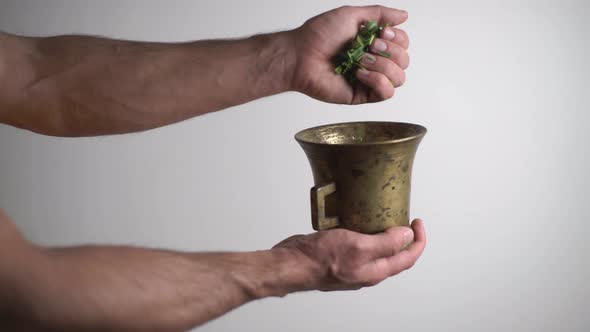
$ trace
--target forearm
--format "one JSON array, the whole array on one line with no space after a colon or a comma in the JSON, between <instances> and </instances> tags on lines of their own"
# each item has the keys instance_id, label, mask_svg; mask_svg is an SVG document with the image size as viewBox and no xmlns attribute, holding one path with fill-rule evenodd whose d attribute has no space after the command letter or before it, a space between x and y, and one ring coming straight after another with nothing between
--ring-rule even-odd
<instances>
[{"instance_id":1,"label":"forearm","mask_svg":"<svg viewBox=\"0 0 590 332\"><path fill-rule=\"evenodd\" d=\"M5 50L10 48L12 56L3 56L0 74L3 82L19 86L4 93L4 122L23 128L50 135L75 136L114 134L139 131L162 126L205 113L215 111L288 90L292 74L292 42L289 31L237 40L166 44L119 41L92 37L72 36L37 38L4 37Z\"/></svg>"},{"instance_id":2,"label":"forearm","mask_svg":"<svg viewBox=\"0 0 590 332\"><path fill-rule=\"evenodd\" d=\"M86 331L183 331L199 325L249 301L268 296L281 296L293 291L306 289L306 285L311 278L310 272L298 257L286 250L278 249L248 253L208 253L190 254L126 247L80 247L44 251L44 263L34 264L45 272L40 273L43 277L35 276L34 284L20 283L23 311L13 313L14 326L31 330Z\"/></svg>"}]
</instances>

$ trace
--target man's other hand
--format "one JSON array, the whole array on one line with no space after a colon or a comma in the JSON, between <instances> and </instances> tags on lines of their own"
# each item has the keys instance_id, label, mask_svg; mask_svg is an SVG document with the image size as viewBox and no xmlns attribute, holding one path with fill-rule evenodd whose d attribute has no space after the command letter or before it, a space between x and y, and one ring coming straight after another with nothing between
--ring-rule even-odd
<instances>
[{"instance_id":1,"label":"man's other hand","mask_svg":"<svg viewBox=\"0 0 590 332\"><path fill-rule=\"evenodd\" d=\"M423 222L417 219L412 223L411 227L393 227L382 233L371 235L363 234L343 229L338 229L322 231L308 235L298 235L290 237L276 245L272 250L287 250L302 257L298 262L305 262L307 267L312 271L311 276L302 288L310 290L315 289L324 291L341 290L352 290L375 285L387 278L400 273L412 267L420 256L426 246L426 237Z\"/></svg>"},{"instance_id":2,"label":"man's other hand","mask_svg":"<svg viewBox=\"0 0 590 332\"><path fill-rule=\"evenodd\" d=\"M292 77L292 89L301 92L321 101L343 104L358 104L382 101L393 97L395 88L401 86L405 81L405 70L409 65L409 57L407 51L409 40L405 31L394 27L408 20L408 14L404 11L381 6L373 6L361 7L345 6L327 12L312 18L291 33L294 48L295 60ZM358 70L355 74L359 81L352 87L343 77L335 73L333 59L357 35L360 25L372 19L385 27L371 45L370 51L364 55L361 64L366 70Z\"/></svg>"}]
</instances>

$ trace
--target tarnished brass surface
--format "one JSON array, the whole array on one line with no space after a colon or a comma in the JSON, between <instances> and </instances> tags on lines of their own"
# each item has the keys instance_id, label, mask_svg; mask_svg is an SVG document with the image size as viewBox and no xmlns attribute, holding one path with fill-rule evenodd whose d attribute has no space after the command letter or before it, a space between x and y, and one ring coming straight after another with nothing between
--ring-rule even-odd
<instances>
[{"instance_id":1,"label":"tarnished brass surface","mask_svg":"<svg viewBox=\"0 0 590 332\"><path fill-rule=\"evenodd\" d=\"M312 225L315 230L321 230L340 227L364 233L376 233L393 226L409 224L409 212L412 165L417 148L427 129L416 124L389 122L354 122L348 123L333 124L302 130L294 136L306 153L312 169L315 185L311 190Z\"/></svg>"}]
</instances>

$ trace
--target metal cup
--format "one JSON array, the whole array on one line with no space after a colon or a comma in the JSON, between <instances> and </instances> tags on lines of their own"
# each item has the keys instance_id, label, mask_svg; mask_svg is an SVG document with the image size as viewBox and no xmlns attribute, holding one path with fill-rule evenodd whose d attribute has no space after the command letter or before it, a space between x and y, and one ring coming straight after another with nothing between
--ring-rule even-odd
<instances>
[{"instance_id":1,"label":"metal cup","mask_svg":"<svg viewBox=\"0 0 590 332\"><path fill-rule=\"evenodd\" d=\"M307 156L312 169L315 186L311 190L312 227L319 231L339 227L363 233L378 233L392 226L409 225L409 214L412 165L418 145L428 130L417 124L390 122L353 122L326 125L307 129L298 132L295 137Z\"/></svg>"}]
</instances>

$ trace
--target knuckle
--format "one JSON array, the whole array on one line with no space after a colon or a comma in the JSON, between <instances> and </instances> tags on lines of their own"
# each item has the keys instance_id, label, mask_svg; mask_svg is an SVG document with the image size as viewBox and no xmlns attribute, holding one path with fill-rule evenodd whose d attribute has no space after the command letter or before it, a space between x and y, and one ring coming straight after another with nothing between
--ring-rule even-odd
<instances>
[{"instance_id":1,"label":"knuckle","mask_svg":"<svg viewBox=\"0 0 590 332\"><path fill-rule=\"evenodd\" d=\"M407 69L409 67L410 63L410 58L408 53L406 52L404 52L404 68L402 69Z\"/></svg>"},{"instance_id":2,"label":"knuckle","mask_svg":"<svg viewBox=\"0 0 590 332\"><path fill-rule=\"evenodd\" d=\"M341 275L341 270L340 265L336 262L331 262L328 267L328 274L336 279L341 279L339 278Z\"/></svg>"},{"instance_id":3,"label":"knuckle","mask_svg":"<svg viewBox=\"0 0 590 332\"><path fill-rule=\"evenodd\" d=\"M385 99L390 99L394 97L395 93L395 90L392 85L391 87L388 91L387 93L386 91Z\"/></svg>"},{"instance_id":4,"label":"knuckle","mask_svg":"<svg viewBox=\"0 0 590 332\"><path fill-rule=\"evenodd\" d=\"M389 45L391 55L390 59L395 63L402 69L406 69L408 64L409 64L409 56L407 50L401 46L395 43L393 43Z\"/></svg>"},{"instance_id":5,"label":"knuckle","mask_svg":"<svg viewBox=\"0 0 590 332\"><path fill-rule=\"evenodd\" d=\"M329 265L328 272L328 279L334 282L343 284L350 285L358 284L358 279L355 274L355 273L341 264L334 262Z\"/></svg>"},{"instance_id":6,"label":"knuckle","mask_svg":"<svg viewBox=\"0 0 590 332\"><path fill-rule=\"evenodd\" d=\"M397 65L393 62L392 61L388 61L385 69L384 70L385 73L387 73L387 77L390 78L394 85L394 87L398 87L404 84L406 79L405 72Z\"/></svg>"},{"instance_id":7,"label":"knuckle","mask_svg":"<svg viewBox=\"0 0 590 332\"><path fill-rule=\"evenodd\" d=\"M370 278L364 282L363 286L368 287L370 287L378 285L383 279L384 278Z\"/></svg>"},{"instance_id":8,"label":"knuckle","mask_svg":"<svg viewBox=\"0 0 590 332\"><path fill-rule=\"evenodd\" d=\"M371 275L365 276L364 277L361 282L364 287L369 287L374 286L380 283L388 277L389 277L387 274L381 271L382 272L372 273Z\"/></svg>"},{"instance_id":9,"label":"knuckle","mask_svg":"<svg viewBox=\"0 0 590 332\"><path fill-rule=\"evenodd\" d=\"M407 77L405 71L401 70L399 72L400 86L404 84L405 84L406 80L407 80Z\"/></svg>"},{"instance_id":10,"label":"knuckle","mask_svg":"<svg viewBox=\"0 0 590 332\"><path fill-rule=\"evenodd\" d=\"M407 48L409 47L409 43L410 41L407 32L402 29L396 29L395 31L397 38L396 38L401 46L405 48Z\"/></svg>"},{"instance_id":11,"label":"knuckle","mask_svg":"<svg viewBox=\"0 0 590 332\"><path fill-rule=\"evenodd\" d=\"M369 276L358 273L354 273L356 274L353 274L352 279L350 282L351 285L355 285L359 287L360 288L365 287L369 287L377 285L381 280L381 279L374 276Z\"/></svg>"},{"instance_id":12,"label":"knuckle","mask_svg":"<svg viewBox=\"0 0 590 332\"><path fill-rule=\"evenodd\" d=\"M344 5L337 8L337 10L345 12L349 11L353 9L353 6L349 5Z\"/></svg>"},{"instance_id":13,"label":"knuckle","mask_svg":"<svg viewBox=\"0 0 590 332\"><path fill-rule=\"evenodd\" d=\"M336 229L330 230L325 232L326 235L330 235L341 240L348 240L350 237L349 231L348 231L344 229L338 228Z\"/></svg>"},{"instance_id":14,"label":"knuckle","mask_svg":"<svg viewBox=\"0 0 590 332\"><path fill-rule=\"evenodd\" d=\"M361 241L353 241L350 246L350 248L353 254L359 254L363 252L365 250L365 246L363 242Z\"/></svg>"},{"instance_id":15,"label":"knuckle","mask_svg":"<svg viewBox=\"0 0 590 332\"><path fill-rule=\"evenodd\" d=\"M409 55L405 49L401 49L396 58L397 58L397 61L396 61L400 67L401 68L404 70L408 68L410 60Z\"/></svg>"},{"instance_id":16,"label":"knuckle","mask_svg":"<svg viewBox=\"0 0 590 332\"><path fill-rule=\"evenodd\" d=\"M370 8L378 12L379 13L381 13L387 8L382 5L374 5L370 6Z\"/></svg>"},{"instance_id":17,"label":"knuckle","mask_svg":"<svg viewBox=\"0 0 590 332\"><path fill-rule=\"evenodd\" d=\"M391 84L385 75L379 75L375 77L375 82L377 86L385 90L386 90L387 86Z\"/></svg>"},{"instance_id":18,"label":"knuckle","mask_svg":"<svg viewBox=\"0 0 590 332\"><path fill-rule=\"evenodd\" d=\"M379 69L381 65L379 57L377 57L373 54L366 52L361 59L362 64L365 69L374 70L379 70Z\"/></svg>"},{"instance_id":19,"label":"knuckle","mask_svg":"<svg viewBox=\"0 0 590 332\"><path fill-rule=\"evenodd\" d=\"M395 87L399 87L403 85L406 81L406 75L404 71L403 70L399 70L395 73L394 77L395 83Z\"/></svg>"},{"instance_id":20,"label":"knuckle","mask_svg":"<svg viewBox=\"0 0 590 332\"><path fill-rule=\"evenodd\" d=\"M403 239L403 235L399 232L392 235L395 235L391 237L392 250L396 253L400 252L401 248L402 250L404 240Z\"/></svg>"},{"instance_id":21,"label":"knuckle","mask_svg":"<svg viewBox=\"0 0 590 332\"><path fill-rule=\"evenodd\" d=\"M393 97L394 93L393 85L385 75L379 75L376 79L377 83L376 85L378 86L377 90L381 98L385 100Z\"/></svg>"},{"instance_id":22,"label":"knuckle","mask_svg":"<svg viewBox=\"0 0 590 332\"><path fill-rule=\"evenodd\" d=\"M394 95L394 93L392 89L384 89L384 91L382 91L379 93L380 97L382 100L386 100L391 99Z\"/></svg>"},{"instance_id":23,"label":"knuckle","mask_svg":"<svg viewBox=\"0 0 590 332\"><path fill-rule=\"evenodd\" d=\"M410 269L415 265L416 261L415 259L411 259L411 258L407 260L404 265L404 269L406 270Z\"/></svg>"},{"instance_id":24,"label":"knuckle","mask_svg":"<svg viewBox=\"0 0 590 332\"><path fill-rule=\"evenodd\" d=\"M392 85L391 91L389 95L389 98L393 98L395 94L395 90Z\"/></svg>"}]
</instances>

